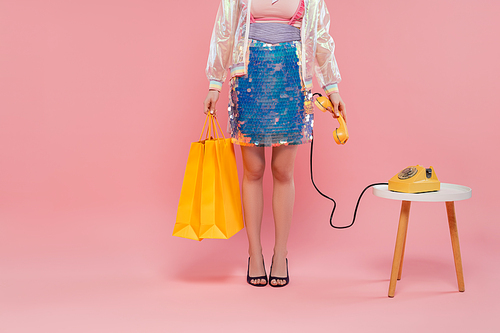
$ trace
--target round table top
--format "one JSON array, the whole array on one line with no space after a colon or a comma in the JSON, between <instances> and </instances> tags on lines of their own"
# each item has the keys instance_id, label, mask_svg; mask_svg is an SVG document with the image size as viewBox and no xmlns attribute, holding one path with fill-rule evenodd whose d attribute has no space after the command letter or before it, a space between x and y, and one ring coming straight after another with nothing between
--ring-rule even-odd
<instances>
[{"instance_id":1,"label":"round table top","mask_svg":"<svg viewBox=\"0 0 500 333\"><path fill-rule=\"evenodd\" d=\"M388 185L377 185L372 188L372 193L376 196L388 199L408 201L435 202L456 201L468 199L471 197L472 191L470 187L455 184L441 183L439 191L422 193L405 193L390 191L388 189Z\"/></svg>"}]
</instances>

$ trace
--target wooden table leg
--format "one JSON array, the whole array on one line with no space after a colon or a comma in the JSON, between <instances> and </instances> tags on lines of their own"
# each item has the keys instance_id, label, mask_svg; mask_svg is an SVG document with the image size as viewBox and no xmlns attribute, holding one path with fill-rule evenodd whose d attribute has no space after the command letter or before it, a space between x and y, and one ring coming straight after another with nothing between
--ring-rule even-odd
<instances>
[{"instance_id":1,"label":"wooden table leg","mask_svg":"<svg viewBox=\"0 0 500 333\"><path fill-rule=\"evenodd\" d=\"M454 203L453 201L449 201L451 202L446 202L446 206L448 218L451 239L454 258L455 265L458 284L459 290L461 292L465 291L465 287L463 275L463 271L461 257L459 242L458 233Z\"/></svg>"},{"instance_id":2,"label":"wooden table leg","mask_svg":"<svg viewBox=\"0 0 500 333\"><path fill-rule=\"evenodd\" d=\"M401 258L398 275L397 279L398 281L401 280L402 274L403 264L405 252L406 245L407 231L407 227L406 230L404 237L402 253Z\"/></svg>"},{"instance_id":3,"label":"wooden table leg","mask_svg":"<svg viewBox=\"0 0 500 333\"><path fill-rule=\"evenodd\" d=\"M402 201L402 204L398 229L395 249L391 274L388 296L390 297L394 297L397 280L400 270L403 254L408 222L411 203L410 201Z\"/></svg>"}]
</instances>

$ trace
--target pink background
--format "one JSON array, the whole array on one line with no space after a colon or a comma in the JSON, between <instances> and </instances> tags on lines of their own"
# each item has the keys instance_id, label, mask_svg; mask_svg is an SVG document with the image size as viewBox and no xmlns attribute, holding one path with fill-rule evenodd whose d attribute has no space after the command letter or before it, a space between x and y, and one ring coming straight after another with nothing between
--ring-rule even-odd
<instances>
[{"instance_id":1,"label":"pink background","mask_svg":"<svg viewBox=\"0 0 500 333\"><path fill-rule=\"evenodd\" d=\"M306 331L369 332L498 332L500 232L497 214L498 145L500 48L500 3L495 0L352 1L326 1L332 15L331 32L337 44L336 55L343 78L339 91L347 105L350 140L346 146L337 146L330 135L336 124L330 117L317 111L315 126L315 181L320 188L337 199L336 224L349 224L358 195L367 184L386 181L404 167L416 164L434 167L440 181L471 186L473 197L456 205L467 292L458 293L444 203L418 203L412 204L403 277L392 300L387 295L400 203L366 194L362 201L355 227L341 232L328 227L330 203L318 195L310 183L308 164L309 145L300 147L296 163L296 206L289 246L291 285L282 289L249 287L245 282L247 253L245 231L226 241L217 240L191 241L171 236L190 142L197 140L203 123L202 104L208 84L204 73L212 26L219 1L90 0L82 1L44 0L0 0L0 332L302 332ZM273 243L272 212L266 204L263 231L266 265L270 263ZM219 121L226 127L227 83L219 101ZM269 169L265 179L265 198L269 204L272 187Z\"/></svg>"}]
</instances>

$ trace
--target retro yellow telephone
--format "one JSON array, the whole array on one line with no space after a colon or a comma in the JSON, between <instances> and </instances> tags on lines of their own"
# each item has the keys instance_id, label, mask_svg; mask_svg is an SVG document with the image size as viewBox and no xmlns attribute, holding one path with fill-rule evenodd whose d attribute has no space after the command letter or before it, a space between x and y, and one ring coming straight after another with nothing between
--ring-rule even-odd
<instances>
[{"instance_id":1,"label":"retro yellow telephone","mask_svg":"<svg viewBox=\"0 0 500 333\"><path fill-rule=\"evenodd\" d=\"M434 171L433 167L425 168L419 165L407 167L388 181L388 183L376 183L366 186L359 197L355 208L352 222L348 225L342 226L337 226L333 224L333 217L336 207L336 201L319 190L314 181L313 176L313 140L311 141L310 162L311 182L319 194L333 202L333 208L330 217L330 225L336 229L345 229L350 227L354 224L358 208L361 198L368 188L378 185L388 185L388 189L395 192L412 193L420 193L436 191L440 191L440 183ZM338 119L340 126L332 133L337 144L345 144L349 137L345 121L341 115ZM324 112L330 107L334 109L329 99L316 92L314 95L319 95L314 101L317 107Z\"/></svg>"},{"instance_id":2,"label":"retro yellow telephone","mask_svg":"<svg viewBox=\"0 0 500 333\"><path fill-rule=\"evenodd\" d=\"M338 144L344 144L348 141L349 136L344 118L340 114L337 120L339 121L340 127L335 129L333 133L334 140ZM328 97L325 97L318 93L314 93L313 95L319 95L315 100L315 104L321 111L326 112L329 106L333 111L333 106L330 101Z\"/></svg>"},{"instance_id":3,"label":"retro yellow telephone","mask_svg":"<svg viewBox=\"0 0 500 333\"><path fill-rule=\"evenodd\" d=\"M414 166L409 166L393 177L388 182L388 189L395 192L414 193L420 193L436 191L440 191L440 183L434 171L433 167L425 168L419 165Z\"/></svg>"}]
</instances>

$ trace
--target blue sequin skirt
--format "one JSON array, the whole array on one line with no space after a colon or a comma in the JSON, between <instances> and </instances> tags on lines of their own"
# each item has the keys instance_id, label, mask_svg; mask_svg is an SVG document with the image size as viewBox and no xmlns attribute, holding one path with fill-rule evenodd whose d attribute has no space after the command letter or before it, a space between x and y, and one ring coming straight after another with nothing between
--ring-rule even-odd
<instances>
[{"instance_id":1,"label":"blue sequin skirt","mask_svg":"<svg viewBox=\"0 0 500 333\"><path fill-rule=\"evenodd\" d=\"M233 77L230 82L229 117L229 129L233 143L245 146L273 147L283 145L297 145L310 142L312 138L313 122L312 93L305 89L301 77L302 73L301 58L301 43L298 41L269 44L255 40L250 40L248 70L245 76Z\"/></svg>"}]
</instances>

